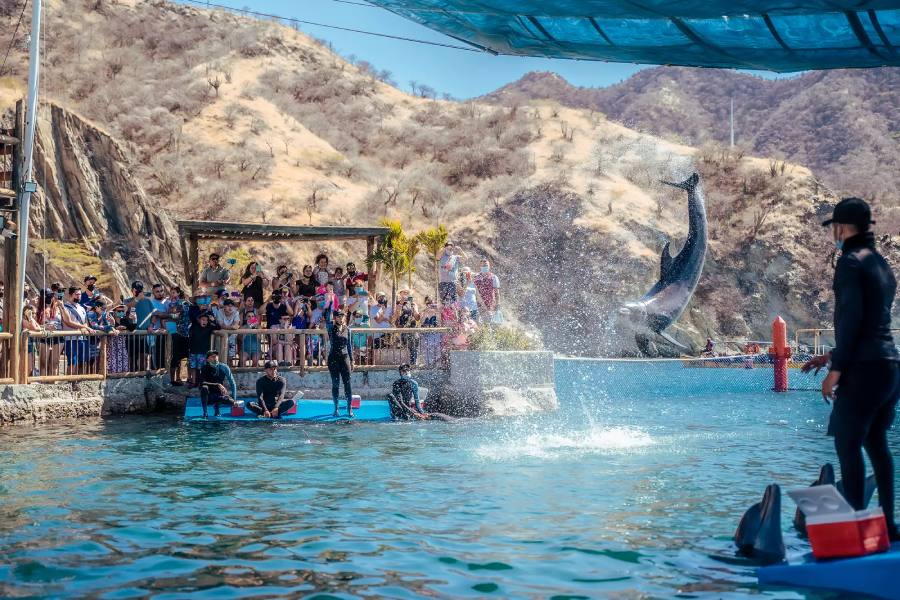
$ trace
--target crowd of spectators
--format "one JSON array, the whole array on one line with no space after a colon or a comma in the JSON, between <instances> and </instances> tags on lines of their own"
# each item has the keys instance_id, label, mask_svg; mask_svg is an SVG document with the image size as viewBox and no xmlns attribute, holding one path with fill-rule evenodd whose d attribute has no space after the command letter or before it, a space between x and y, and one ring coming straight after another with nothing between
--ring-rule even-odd
<instances>
[{"instance_id":1,"label":"crowd of spectators","mask_svg":"<svg viewBox=\"0 0 900 600\"><path fill-rule=\"evenodd\" d=\"M69 374L91 372L100 365L100 338L108 334L105 361L109 374L168 368L173 385L194 384L217 331L236 331L228 336L226 361L233 366L258 366L263 360L274 360L283 365L298 365L303 355L308 366L320 365L326 350L321 336L269 332L265 337L249 330L324 330L330 314L339 310L347 315L350 330L357 330L351 343L362 353L391 347L406 352L403 362L433 366L443 360L449 349L465 349L469 335L482 324L500 323L500 285L487 260L481 260L476 274L465 264L467 256L448 242L440 260L438 299L427 296L420 302L409 289L399 289L393 306L384 292L369 293L369 274L359 271L353 262L333 267L325 254L317 255L313 264L296 271L282 264L269 274L256 260L234 273L235 260L223 261L218 253L211 254L199 275L197 295L190 297L179 287L155 283L147 290L141 280L132 282L131 296L115 301L98 289L95 275L84 276L81 286L56 283L38 293L26 293L22 327L28 331L31 374L58 374L61 360ZM422 332L371 334L357 331L364 329L423 328ZM427 328L450 327L451 335L428 333ZM78 332L61 338L44 334L56 331ZM181 378L184 360L188 368L188 381ZM305 353L299 346L305 338Z\"/></svg>"}]
</instances>

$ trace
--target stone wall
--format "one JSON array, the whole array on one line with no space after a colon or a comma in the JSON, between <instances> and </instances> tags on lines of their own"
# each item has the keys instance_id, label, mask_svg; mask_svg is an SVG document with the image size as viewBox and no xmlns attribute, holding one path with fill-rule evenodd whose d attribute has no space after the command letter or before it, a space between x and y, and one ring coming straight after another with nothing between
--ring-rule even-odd
<instances>
[{"instance_id":1,"label":"stone wall","mask_svg":"<svg viewBox=\"0 0 900 600\"><path fill-rule=\"evenodd\" d=\"M555 391L553 354L549 352L507 351L467 351L450 353L450 376L448 382L434 391L430 409L456 416L471 416L492 415L501 416L518 415L557 409L558 403Z\"/></svg>"},{"instance_id":2,"label":"stone wall","mask_svg":"<svg viewBox=\"0 0 900 600\"><path fill-rule=\"evenodd\" d=\"M183 413L186 397L199 395L197 389L169 386L167 377L156 376L148 378L128 378L93 381L45 384L39 383L24 385L0 385L0 425L27 423L61 419L160 412ZM387 394L392 382L399 376L395 370L386 371L354 372L351 378L353 392L365 399L381 399ZM296 373L286 372L284 376L288 384L288 394L293 395L300 391L307 398L331 398L331 381L328 372L314 372L302 376ZM434 370L417 372L416 377L421 386L421 396L424 402L431 387L443 384L447 378L446 372ZM259 373L239 373L235 375L239 396L252 396Z\"/></svg>"}]
</instances>

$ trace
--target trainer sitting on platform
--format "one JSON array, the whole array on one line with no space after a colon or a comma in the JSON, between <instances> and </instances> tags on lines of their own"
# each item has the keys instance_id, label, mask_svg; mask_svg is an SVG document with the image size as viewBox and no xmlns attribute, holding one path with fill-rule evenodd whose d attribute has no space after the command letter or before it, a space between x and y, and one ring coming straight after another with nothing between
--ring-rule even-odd
<instances>
[{"instance_id":1,"label":"trainer sitting on platform","mask_svg":"<svg viewBox=\"0 0 900 600\"><path fill-rule=\"evenodd\" d=\"M248 408L259 417L272 418L279 418L293 408L295 404L293 399L284 400L286 389L286 380L277 374L277 362L273 360L267 360L264 364L265 374L256 381L256 391L257 401L248 404Z\"/></svg>"},{"instance_id":2,"label":"trainer sitting on platform","mask_svg":"<svg viewBox=\"0 0 900 600\"><path fill-rule=\"evenodd\" d=\"M420 401L418 382L411 378L411 366L405 363L399 367L400 378L392 384L392 391L387 397L390 406L391 418L395 420L428 420L455 421L453 417L441 413L425 412Z\"/></svg>"},{"instance_id":3,"label":"trainer sitting on platform","mask_svg":"<svg viewBox=\"0 0 900 600\"><path fill-rule=\"evenodd\" d=\"M200 370L199 376L201 400L203 413L203 417L207 419L207 404L212 403L214 407L214 416L220 416L219 405L224 404L232 405L237 395L236 383L229 367L223 363L219 363L219 355L217 351L211 350L206 353L206 362ZM227 381L230 390L224 386Z\"/></svg>"}]
</instances>

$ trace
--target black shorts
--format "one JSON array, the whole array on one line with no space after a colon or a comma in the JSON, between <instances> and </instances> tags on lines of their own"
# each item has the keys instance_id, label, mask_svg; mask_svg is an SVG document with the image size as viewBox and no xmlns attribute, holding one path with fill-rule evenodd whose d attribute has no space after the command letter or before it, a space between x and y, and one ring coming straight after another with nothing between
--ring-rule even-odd
<instances>
[{"instance_id":1,"label":"black shorts","mask_svg":"<svg viewBox=\"0 0 900 600\"><path fill-rule=\"evenodd\" d=\"M181 360L187 359L189 355L189 338L177 334L171 335L172 345L171 367L176 367L180 364Z\"/></svg>"}]
</instances>

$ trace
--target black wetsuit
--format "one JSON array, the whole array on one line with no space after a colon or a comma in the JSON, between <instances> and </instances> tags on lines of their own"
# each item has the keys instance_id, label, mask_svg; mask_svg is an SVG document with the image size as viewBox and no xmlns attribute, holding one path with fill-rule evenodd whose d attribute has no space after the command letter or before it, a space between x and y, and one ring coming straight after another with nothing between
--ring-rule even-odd
<instances>
[{"instance_id":1,"label":"black wetsuit","mask_svg":"<svg viewBox=\"0 0 900 600\"><path fill-rule=\"evenodd\" d=\"M831 369L841 373L828 433L835 436L835 447L839 458L845 498L856 510L863 509L865 467L862 452L864 446L871 462L878 486L880 502L892 533L896 536L894 516L894 466L887 440L887 433L893 422L900 389L900 359L890 332L891 312L896 290L896 280L887 263L875 249L874 234L865 232L844 240L842 255L836 265L834 280L836 345L831 356Z\"/></svg>"},{"instance_id":2,"label":"black wetsuit","mask_svg":"<svg viewBox=\"0 0 900 600\"><path fill-rule=\"evenodd\" d=\"M256 394L257 398L262 397L262 406L257 402L251 402L248 406L249 410L258 415L264 414L265 410L272 411L278 406L278 417L280 417L292 408L295 404L294 400L290 399L278 401L283 396L286 385L286 380L280 376L272 379L264 375L257 380L256 385Z\"/></svg>"},{"instance_id":3,"label":"black wetsuit","mask_svg":"<svg viewBox=\"0 0 900 600\"><path fill-rule=\"evenodd\" d=\"M336 412L338 410L340 382L342 381L347 401L348 412L351 412L352 392L350 377L352 360L352 347L349 330L344 326L339 334L330 319L327 322L330 346L327 358L327 364L332 382L332 396Z\"/></svg>"},{"instance_id":4,"label":"black wetsuit","mask_svg":"<svg viewBox=\"0 0 900 600\"><path fill-rule=\"evenodd\" d=\"M409 420L416 418L411 409L411 405L414 404L417 411L422 413L418 392L418 385L416 381L408 377L401 377L392 384L392 390L388 397L390 406L391 416L393 420Z\"/></svg>"}]
</instances>

